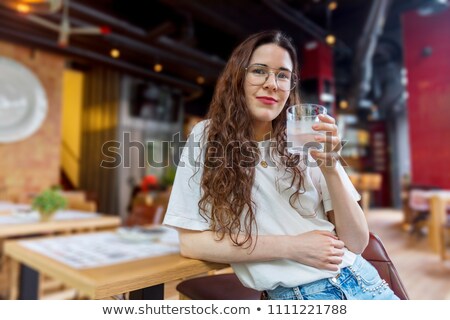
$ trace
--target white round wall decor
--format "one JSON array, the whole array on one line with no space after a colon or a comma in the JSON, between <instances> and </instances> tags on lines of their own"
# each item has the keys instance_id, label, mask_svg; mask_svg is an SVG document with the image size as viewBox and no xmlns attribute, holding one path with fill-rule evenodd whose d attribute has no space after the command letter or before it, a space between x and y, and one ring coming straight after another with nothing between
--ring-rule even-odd
<instances>
[{"instance_id":1,"label":"white round wall decor","mask_svg":"<svg viewBox=\"0 0 450 320\"><path fill-rule=\"evenodd\" d=\"M0 143L8 143L22 140L30 136L37 131L42 124L46 116L48 108L47 99L45 92L38 78L25 66L9 58L0 57Z\"/></svg>"}]
</instances>

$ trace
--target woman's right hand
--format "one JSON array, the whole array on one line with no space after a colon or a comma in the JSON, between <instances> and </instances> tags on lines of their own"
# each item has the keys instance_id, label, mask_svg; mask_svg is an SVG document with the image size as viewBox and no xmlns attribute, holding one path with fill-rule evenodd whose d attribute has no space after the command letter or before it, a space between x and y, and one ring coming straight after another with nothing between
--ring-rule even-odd
<instances>
[{"instance_id":1,"label":"woman's right hand","mask_svg":"<svg viewBox=\"0 0 450 320\"><path fill-rule=\"evenodd\" d=\"M328 231L310 231L293 237L289 245L290 259L315 268L332 271L338 271L339 269L338 265L342 262L342 257L344 254L344 249L345 245L343 241L339 240L334 234Z\"/></svg>"}]
</instances>

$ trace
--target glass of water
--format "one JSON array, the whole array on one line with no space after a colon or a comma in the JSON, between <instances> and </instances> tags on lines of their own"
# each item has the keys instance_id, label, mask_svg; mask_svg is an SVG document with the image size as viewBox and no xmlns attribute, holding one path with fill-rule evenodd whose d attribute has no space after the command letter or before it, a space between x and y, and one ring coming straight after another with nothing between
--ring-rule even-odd
<instances>
[{"instance_id":1,"label":"glass of water","mask_svg":"<svg viewBox=\"0 0 450 320\"><path fill-rule=\"evenodd\" d=\"M313 136L320 135L324 135L324 132L315 131L312 127L315 123L320 123L319 114L327 114L327 110L324 106L313 104L299 104L291 106L287 109L287 134L288 152L292 154L307 154L309 148L318 149L323 149L323 144L316 142Z\"/></svg>"}]
</instances>

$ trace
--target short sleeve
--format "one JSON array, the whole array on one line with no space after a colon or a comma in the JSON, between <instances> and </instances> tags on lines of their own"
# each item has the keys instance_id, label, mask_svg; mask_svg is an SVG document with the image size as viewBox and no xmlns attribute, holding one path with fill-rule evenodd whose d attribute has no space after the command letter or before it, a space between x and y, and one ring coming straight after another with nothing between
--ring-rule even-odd
<instances>
[{"instance_id":1,"label":"short sleeve","mask_svg":"<svg viewBox=\"0 0 450 320\"><path fill-rule=\"evenodd\" d=\"M337 168L340 175L343 179L345 187L351 194L355 201L359 201L361 198L360 194L356 190L347 174L341 164L338 161ZM333 206L330 194L324 177L321 174L320 181L320 189L322 196L323 203L325 212L329 212L329 211L333 210Z\"/></svg>"},{"instance_id":2,"label":"short sleeve","mask_svg":"<svg viewBox=\"0 0 450 320\"><path fill-rule=\"evenodd\" d=\"M205 120L194 127L183 149L177 169L176 174L163 224L170 226L186 229L202 231L211 229L209 221L200 214L198 205L201 195L201 186L200 184L203 171L203 164L201 148L200 148L203 135L203 129L205 125Z\"/></svg>"}]
</instances>

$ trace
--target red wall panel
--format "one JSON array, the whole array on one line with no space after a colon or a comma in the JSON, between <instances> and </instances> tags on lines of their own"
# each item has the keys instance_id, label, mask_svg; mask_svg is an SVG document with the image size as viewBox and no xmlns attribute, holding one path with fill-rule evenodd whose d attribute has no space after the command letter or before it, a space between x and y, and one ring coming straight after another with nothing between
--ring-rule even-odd
<instances>
[{"instance_id":1,"label":"red wall panel","mask_svg":"<svg viewBox=\"0 0 450 320\"><path fill-rule=\"evenodd\" d=\"M300 82L305 80L312 79L317 80L317 89L318 103L326 106L331 115L335 115L335 105L334 101L327 100L323 100L323 94L330 95L334 97L335 93L334 84L333 51L331 47L319 41L312 41L305 44L302 48L302 58L300 62ZM329 100L331 97L327 97Z\"/></svg>"},{"instance_id":2,"label":"red wall panel","mask_svg":"<svg viewBox=\"0 0 450 320\"><path fill-rule=\"evenodd\" d=\"M416 11L405 13L403 17L403 36L405 65L408 73L408 110L411 150L412 182L416 184L434 185L450 189L450 9L430 16L420 16ZM424 48L431 48L431 55L424 54Z\"/></svg>"}]
</instances>

